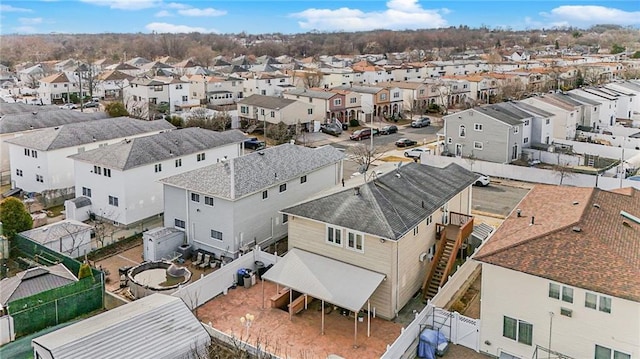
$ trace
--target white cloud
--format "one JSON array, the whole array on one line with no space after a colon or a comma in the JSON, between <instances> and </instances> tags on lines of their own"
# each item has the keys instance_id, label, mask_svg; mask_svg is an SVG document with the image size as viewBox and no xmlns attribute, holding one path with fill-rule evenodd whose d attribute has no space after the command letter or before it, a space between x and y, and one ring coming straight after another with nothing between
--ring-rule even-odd
<instances>
[{"instance_id":1,"label":"white cloud","mask_svg":"<svg viewBox=\"0 0 640 359\"><path fill-rule=\"evenodd\" d=\"M186 9L177 10L179 14L184 16L203 17L222 16L227 14L227 12L223 10L219 10L211 8L200 9L194 8L190 8Z\"/></svg>"},{"instance_id":2,"label":"white cloud","mask_svg":"<svg viewBox=\"0 0 640 359\"><path fill-rule=\"evenodd\" d=\"M44 21L43 20L42 18L18 18L18 22L23 25L33 25L40 24Z\"/></svg>"},{"instance_id":3,"label":"white cloud","mask_svg":"<svg viewBox=\"0 0 640 359\"><path fill-rule=\"evenodd\" d=\"M37 32L37 30L35 27L31 26L21 26L17 27L14 27L13 30L16 33L28 33L28 34Z\"/></svg>"},{"instance_id":4,"label":"white cloud","mask_svg":"<svg viewBox=\"0 0 640 359\"><path fill-rule=\"evenodd\" d=\"M301 12L290 14L291 17L303 19L298 22L300 28L333 31L337 30L356 31L378 29L382 28L395 30L425 28L435 28L447 26L447 22L441 15L450 13L449 9L433 10L425 9L415 0L390 0L386 3L387 9L382 11L364 12L360 10L343 7L338 9L308 9Z\"/></svg>"},{"instance_id":5,"label":"white cloud","mask_svg":"<svg viewBox=\"0 0 640 359\"><path fill-rule=\"evenodd\" d=\"M175 3L174 4L173 2L166 5L168 8L175 9L185 9L190 8L190 6L185 4Z\"/></svg>"},{"instance_id":6,"label":"white cloud","mask_svg":"<svg viewBox=\"0 0 640 359\"><path fill-rule=\"evenodd\" d=\"M16 7L9 5L2 4L1 6L0 4L0 12L32 12L32 10L27 8L22 8Z\"/></svg>"},{"instance_id":7,"label":"white cloud","mask_svg":"<svg viewBox=\"0 0 640 359\"><path fill-rule=\"evenodd\" d=\"M171 12L164 10L162 10L158 12L153 16L158 17L170 17L174 15L170 13Z\"/></svg>"},{"instance_id":8,"label":"white cloud","mask_svg":"<svg viewBox=\"0 0 640 359\"><path fill-rule=\"evenodd\" d=\"M166 23L156 22L146 24L145 28L150 31L154 31L160 33L190 33L194 32L207 33L218 33L218 31L214 29L208 29L201 27L195 27L184 25L178 25Z\"/></svg>"},{"instance_id":9,"label":"white cloud","mask_svg":"<svg viewBox=\"0 0 640 359\"><path fill-rule=\"evenodd\" d=\"M100 6L108 6L112 9L129 10L137 10L150 8L158 6L161 4L161 0L80 0L83 2L92 4Z\"/></svg>"},{"instance_id":10,"label":"white cloud","mask_svg":"<svg viewBox=\"0 0 640 359\"><path fill-rule=\"evenodd\" d=\"M553 9L548 13L540 13L540 15L548 19L552 26L568 26L569 23L573 26L584 27L599 24L636 25L640 24L640 11L635 11L631 12L609 7L590 5L563 5Z\"/></svg>"}]
</instances>

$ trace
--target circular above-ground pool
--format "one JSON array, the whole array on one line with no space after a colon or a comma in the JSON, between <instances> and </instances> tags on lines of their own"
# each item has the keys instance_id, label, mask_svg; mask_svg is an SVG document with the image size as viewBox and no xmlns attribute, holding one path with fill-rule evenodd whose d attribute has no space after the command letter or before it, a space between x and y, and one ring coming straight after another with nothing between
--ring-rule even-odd
<instances>
[{"instance_id":1,"label":"circular above-ground pool","mask_svg":"<svg viewBox=\"0 0 640 359\"><path fill-rule=\"evenodd\" d=\"M178 289L183 284L188 283L191 278L192 273L187 269L183 267L179 267L170 262L160 261L156 262L151 262L143 263L130 269L127 274L127 278L129 282L129 287L132 295L138 299L157 292L168 294L172 293Z\"/></svg>"}]
</instances>

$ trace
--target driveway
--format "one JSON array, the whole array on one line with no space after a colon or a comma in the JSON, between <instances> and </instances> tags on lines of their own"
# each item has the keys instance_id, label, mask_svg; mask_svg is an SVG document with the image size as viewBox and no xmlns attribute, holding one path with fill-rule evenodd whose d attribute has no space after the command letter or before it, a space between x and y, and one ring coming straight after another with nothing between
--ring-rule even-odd
<instances>
[{"instance_id":1,"label":"driveway","mask_svg":"<svg viewBox=\"0 0 640 359\"><path fill-rule=\"evenodd\" d=\"M494 181L487 187L473 187L472 210L479 212L483 212L499 216L505 218L513 210L528 192L530 188L522 187L517 187L498 183Z\"/></svg>"}]
</instances>

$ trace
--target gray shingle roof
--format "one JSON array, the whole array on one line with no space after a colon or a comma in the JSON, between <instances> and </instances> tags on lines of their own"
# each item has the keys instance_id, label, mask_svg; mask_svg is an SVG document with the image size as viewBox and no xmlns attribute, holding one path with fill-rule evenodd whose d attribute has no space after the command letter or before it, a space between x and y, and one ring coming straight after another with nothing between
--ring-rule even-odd
<instances>
[{"instance_id":1,"label":"gray shingle roof","mask_svg":"<svg viewBox=\"0 0 640 359\"><path fill-rule=\"evenodd\" d=\"M487 106L477 107L471 110L473 111L477 111L495 119L508 125L513 126L517 125L522 124L522 120L521 120L512 114L497 107L490 105Z\"/></svg>"},{"instance_id":2,"label":"gray shingle roof","mask_svg":"<svg viewBox=\"0 0 640 359\"><path fill-rule=\"evenodd\" d=\"M384 88L378 87L356 86L344 85L340 85L342 86L333 87L333 89L346 90L355 92L360 93L375 94L379 92L384 90Z\"/></svg>"},{"instance_id":3,"label":"gray shingle roof","mask_svg":"<svg viewBox=\"0 0 640 359\"><path fill-rule=\"evenodd\" d=\"M52 106L37 106L22 104L7 104L3 103L0 107L0 134L11 133L47 128L88 121L103 119L108 117L107 113L102 112L84 113L75 111L59 109Z\"/></svg>"},{"instance_id":4,"label":"gray shingle roof","mask_svg":"<svg viewBox=\"0 0 640 359\"><path fill-rule=\"evenodd\" d=\"M219 132L198 128L186 128L148 136L133 138L129 140L69 156L69 158L120 170L126 170L140 166L182 156L225 145L244 141L247 137L240 131L234 130Z\"/></svg>"},{"instance_id":5,"label":"gray shingle roof","mask_svg":"<svg viewBox=\"0 0 640 359\"><path fill-rule=\"evenodd\" d=\"M312 98L329 99L335 96L337 96L337 93L328 91L323 91L304 89L299 89L295 88L297 89L288 90L286 93L288 94Z\"/></svg>"},{"instance_id":6,"label":"gray shingle roof","mask_svg":"<svg viewBox=\"0 0 640 359\"><path fill-rule=\"evenodd\" d=\"M62 263L48 267L38 267L29 269L19 273L15 276L3 279L0 283L0 305L4 306L10 302L18 299L27 297L77 281L77 279Z\"/></svg>"},{"instance_id":7,"label":"gray shingle roof","mask_svg":"<svg viewBox=\"0 0 640 359\"><path fill-rule=\"evenodd\" d=\"M383 238L394 240L400 239L409 231L464 189L472 185L478 176L454 163L442 168L413 163L409 163L401 167L359 187L345 190L287 208L281 211L284 213L311 219L351 229Z\"/></svg>"},{"instance_id":8,"label":"gray shingle roof","mask_svg":"<svg viewBox=\"0 0 640 359\"><path fill-rule=\"evenodd\" d=\"M296 102L296 100L286 99L278 97L267 96L254 94L237 102L240 104L256 106L270 109L274 109L278 108L282 109Z\"/></svg>"},{"instance_id":9,"label":"gray shingle roof","mask_svg":"<svg viewBox=\"0 0 640 359\"><path fill-rule=\"evenodd\" d=\"M47 129L8 140L5 142L38 150L45 151L76 146L89 143L96 142L142 134L155 131L168 130L175 129L175 127L165 120L149 121L135 119L127 117L117 117L98 120L75 123Z\"/></svg>"},{"instance_id":10,"label":"gray shingle roof","mask_svg":"<svg viewBox=\"0 0 640 359\"><path fill-rule=\"evenodd\" d=\"M48 243L52 241L56 241L61 238L74 235L91 230L92 226L78 221L68 219L63 221L54 223L41 227L22 232L20 234L25 237L40 244Z\"/></svg>"},{"instance_id":11,"label":"gray shingle roof","mask_svg":"<svg viewBox=\"0 0 640 359\"><path fill-rule=\"evenodd\" d=\"M289 144L283 144L226 161L166 178L159 181L172 186L200 193L234 200L304 175L318 169L341 161L344 156L342 152L330 146L326 146L318 148L310 148Z\"/></svg>"},{"instance_id":12,"label":"gray shingle roof","mask_svg":"<svg viewBox=\"0 0 640 359\"><path fill-rule=\"evenodd\" d=\"M516 102L512 103L517 107L524 111L535 114L542 117L549 117L553 116L553 113L544 110L534 105L532 105L522 102Z\"/></svg>"}]
</instances>

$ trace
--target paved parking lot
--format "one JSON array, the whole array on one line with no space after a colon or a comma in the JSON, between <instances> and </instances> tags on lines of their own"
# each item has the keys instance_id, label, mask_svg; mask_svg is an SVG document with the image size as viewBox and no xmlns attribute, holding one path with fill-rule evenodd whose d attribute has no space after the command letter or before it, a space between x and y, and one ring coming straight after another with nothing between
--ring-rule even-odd
<instances>
[{"instance_id":1,"label":"paved parking lot","mask_svg":"<svg viewBox=\"0 0 640 359\"><path fill-rule=\"evenodd\" d=\"M528 192L531 186L524 185L521 183L516 184L506 183L502 183L496 180L492 180L492 183L486 187L473 187L472 210L497 215L504 218L513 210Z\"/></svg>"}]
</instances>

